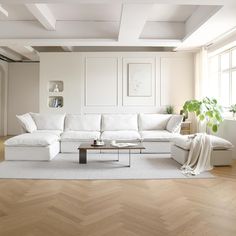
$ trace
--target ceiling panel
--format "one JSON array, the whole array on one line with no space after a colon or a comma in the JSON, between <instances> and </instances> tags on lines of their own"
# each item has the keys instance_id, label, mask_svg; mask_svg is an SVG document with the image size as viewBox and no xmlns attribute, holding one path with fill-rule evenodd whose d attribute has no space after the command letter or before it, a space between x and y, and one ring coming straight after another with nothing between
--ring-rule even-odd
<instances>
[{"instance_id":1,"label":"ceiling panel","mask_svg":"<svg viewBox=\"0 0 236 236\"><path fill-rule=\"evenodd\" d=\"M5 5L7 4L2 4L2 5L8 12L9 16L7 17L5 17L0 14L0 20L6 21L13 20L35 20L34 16L33 16L23 4L13 4Z\"/></svg>"},{"instance_id":2,"label":"ceiling panel","mask_svg":"<svg viewBox=\"0 0 236 236\"><path fill-rule=\"evenodd\" d=\"M179 22L183 22L187 20L193 13L197 8L199 6L193 5L187 5L189 6L183 5L164 5L156 4L154 5L149 17L148 16L148 21L162 21Z\"/></svg>"},{"instance_id":3,"label":"ceiling panel","mask_svg":"<svg viewBox=\"0 0 236 236\"><path fill-rule=\"evenodd\" d=\"M120 20L122 5L120 4L48 4L48 5L56 19L59 20L70 20L89 21L118 21Z\"/></svg>"}]
</instances>

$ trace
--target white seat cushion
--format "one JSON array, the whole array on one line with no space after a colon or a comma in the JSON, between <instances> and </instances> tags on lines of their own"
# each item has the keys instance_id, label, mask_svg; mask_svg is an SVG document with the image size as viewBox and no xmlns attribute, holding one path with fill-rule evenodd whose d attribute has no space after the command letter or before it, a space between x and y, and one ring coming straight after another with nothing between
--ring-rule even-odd
<instances>
[{"instance_id":1,"label":"white seat cushion","mask_svg":"<svg viewBox=\"0 0 236 236\"><path fill-rule=\"evenodd\" d=\"M139 129L143 131L146 130L165 130L168 122L170 119L172 115L166 114L140 114L139 117Z\"/></svg>"},{"instance_id":2,"label":"white seat cushion","mask_svg":"<svg viewBox=\"0 0 236 236\"><path fill-rule=\"evenodd\" d=\"M232 143L222 138L212 135L210 135L212 147L215 150L223 150L232 149L233 147ZM190 150L191 143L192 139L190 137L194 136L192 135L181 135L178 137L174 138L173 142L174 142L175 145L181 148L186 150Z\"/></svg>"},{"instance_id":3,"label":"white seat cushion","mask_svg":"<svg viewBox=\"0 0 236 236\"><path fill-rule=\"evenodd\" d=\"M61 141L86 141L90 140L90 141L95 139L99 139L100 137L100 132L94 131L65 131L61 136Z\"/></svg>"},{"instance_id":4,"label":"white seat cushion","mask_svg":"<svg viewBox=\"0 0 236 236\"><path fill-rule=\"evenodd\" d=\"M16 115L17 118L24 131L31 133L36 130L37 130L37 127L32 117L29 113L25 113L27 114L20 115Z\"/></svg>"},{"instance_id":5,"label":"white seat cushion","mask_svg":"<svg viewBox=\"0 0 236 236\"><path fill-rule=\"evenodd\" d=\"M133 130L137 131L138 129L138 125L137 114L107 114L102 116L102 131L112 131Z\"/></svg>"},{"instance_id":6,"label":"white seat cushion","mask_svg":"<svg viewBox=\"0 0 236 236\"><path fill-rule=\"evenodd\" d=\"M36 124L38 130L64 130L64 124L65 114L44 114L34 113L30 113L32 117Z\"/></svg>"},{"instance_id":7,"label":"white seat cushion","mask_svg":"<svg viewBox=\"0 0 236 236\"><path fill-rule=\"evenodd\" d=\"M101 139L104 140L139 140L141 138L139 132L130 130L131 131L104 131L101 136Z\"/></svg>"},{"instance_id":8,"label":"white seat cushion","mask_svg":"<svg viewBox=\"0 0 236 236\"><path fill-rule=\"evenodd\" d=\"M172 141L173 138L177 136L179 136L179 134L172 133L168 131L164 130L154 130L152 131L142 131L140 132L141 136L144 141L160 141L167 142Z\"/></svg>"},{"instance_id":9,"label":"white seat cushion","mask_svg":"<svg viewBox=\"0 0 236 236\"><path fill-rule=\"evenodd\" d=\"M36 130L32 133L36 133L47 134L49 134L47 133L57 135L59 138L63 132L64 131L58 130Z\"/></svg>"},{"instance_id":10,"label":"white seat cushion","mask_svg":"<svg viewBox=\"0 0 236 236\"><path fill-rule=\"evenodd\" d=\"M65 130L68 131L99 131L100 133L101 127L101 115L74 115L68 114L70 115L66 115L65 122Z\"/></svg>"},{"instance_id":11,"label":"white seat cushion","mask_svg":"<svg viewBox=\"0 0 236 236\"><path fill-rule=\"evenodd\" d=\"M32 146L36 147L41 146L47 146L59 140L59 138L58 136L53 134L49 134L49 132L46 136L44 133L25 133L11 138L7 140L6 140L4 144L7 146Z\"/></svg>"}]
</instances>

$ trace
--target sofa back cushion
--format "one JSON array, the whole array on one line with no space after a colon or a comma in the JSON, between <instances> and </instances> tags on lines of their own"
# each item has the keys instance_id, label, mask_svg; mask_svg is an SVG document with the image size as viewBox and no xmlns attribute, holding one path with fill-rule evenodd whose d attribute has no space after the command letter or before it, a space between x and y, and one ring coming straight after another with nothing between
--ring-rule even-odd
<instances>
[{"instance_id":1,"label":"sofa back cushion","mask_svg":"<svg viewBox=\"0 0 236 236\"><path fill-rule=\"evenodd\" d=\"M22 128L25 132L31 133L36 130L37 130L37 127L32 117L29 113L25 113L27 114L20 115L16 115L17 118Z\"/></svg>"},{"instance_id":2,"label":"sofa back cushion","mask_svg":"<svg viewBox=\"0 0 236 236\"><path fill-rule=\"evenodd\" d=\"M142 130L165 130L168 122L171 117L171 115L167 114L140 114L139 117L139 129Z\"/></svg>"},{"instance_id":3,"label":"sofa back cushion","mask_svg":"<svg viewBox=\"0 0 236 236\"><path fill-rule=\"evenodd\" d=\"M137 114L106 114L102 115L102 131L113 131L130 130L138 130L138 125Z\"/></svg>"},{"instance_id":4,"label":"sofa back cushion","mask_svg":"<svg viewBox=\"0 0 236 236\"><path fill-rule=\"evenodd\" d=\"M64 124L65 114L44 114L34 113L30 113L33 119L34 120L38 130L64 130Z\"/></svg>"},{"instance_id":5,"label":"sofa back cushion","mask_svg":"<svg viewBox=\"0 0 236 236\"><path fill-rule=\"evenodd\" d=\"M66 114L65 125L65 130L68 131L100 131L101 129L101 115L76 115L68 114L67 116Z\"/></svg>"},{"instance_id":6,"label":"sofa back cushion","mask_svg":"<svg viewBox=\"0 0 236 236\"><path fill-rule=\"evenodd\" d=\"M166 127L167 131L171 132L172 133L179 133L181 128L181 124L183 119L183 116L181 115L172 115L168 122Z\"/></svg>"}]
</instances>

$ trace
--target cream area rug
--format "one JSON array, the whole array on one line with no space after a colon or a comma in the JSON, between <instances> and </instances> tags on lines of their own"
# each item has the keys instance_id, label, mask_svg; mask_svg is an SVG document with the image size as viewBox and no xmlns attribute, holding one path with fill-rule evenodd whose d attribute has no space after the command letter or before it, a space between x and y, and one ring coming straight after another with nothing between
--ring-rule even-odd
<instances>
[{"instance_id":1,"label":"cream area rug","mask_svg":"<svg viewBox=\"0 0 236 236\"><path fill-rule=\"evenodd\" d=\"M188 177L181 173L180 168L181 166L167 155L159 154L132 154L131 167L128 167L129 160L127 154L120 154L120 160L117 162L117 154L112 154L104 153L100 155L90 153L92 154L88 154L88 160L87 164L79 164L78 159L78 154L60 154L50 161L4 161L0 163L0 178L29 179L78 179L82 180L91 179L95 180L98 179L168 179L191 178L212 178L214 177L210 172L205 172L197 176Z\"/></svg>"}]
</instances>

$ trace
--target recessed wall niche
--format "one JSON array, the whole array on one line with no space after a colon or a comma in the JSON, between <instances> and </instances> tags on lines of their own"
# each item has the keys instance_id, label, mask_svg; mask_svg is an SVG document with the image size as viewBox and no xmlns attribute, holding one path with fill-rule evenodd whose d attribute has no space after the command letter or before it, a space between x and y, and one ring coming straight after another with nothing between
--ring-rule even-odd
<instances>
[{"instance_id":1,"label":"recessed wall niche","mask_svg":"<svg viewBox=\"0 0 236 236\"><path fill-rule=\"evenodd\" d=\"M63 105L64 100L63 102L63 97L61 96L49 96L48 102L48 106L51 108L62 108L64 104Z\"/></svg>"},{"instance_id":2,"label":"recessed wall niche","mask_svg":"<svg viewBox=\"0 0 236 236\"><path fill-rule=\"evenodd\" d=\"M64 84L63 81L49 81L48 84L48 91L51 92L63 92L64 88Z\"/></svg>"}]
</instances>

